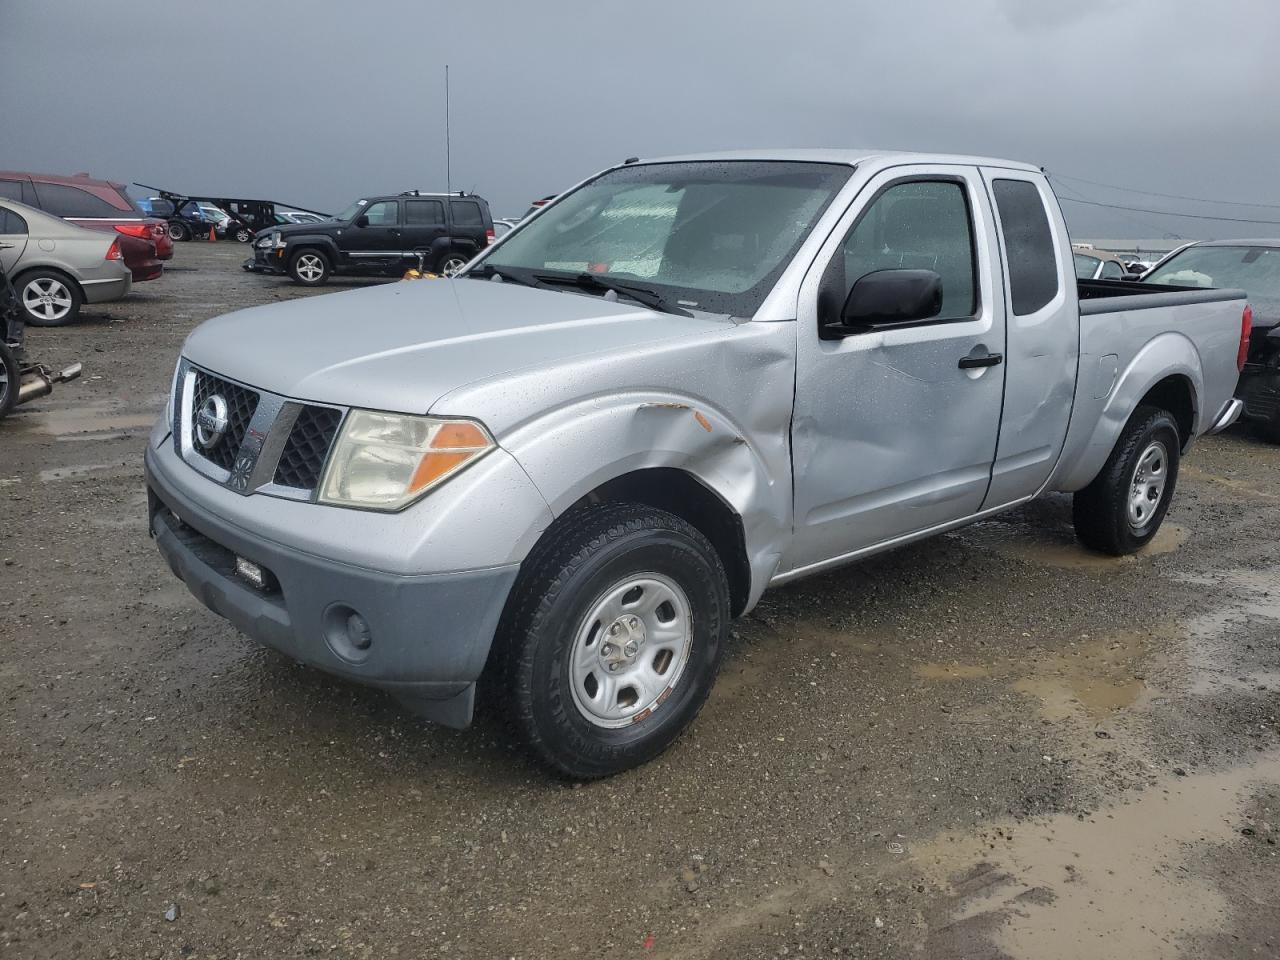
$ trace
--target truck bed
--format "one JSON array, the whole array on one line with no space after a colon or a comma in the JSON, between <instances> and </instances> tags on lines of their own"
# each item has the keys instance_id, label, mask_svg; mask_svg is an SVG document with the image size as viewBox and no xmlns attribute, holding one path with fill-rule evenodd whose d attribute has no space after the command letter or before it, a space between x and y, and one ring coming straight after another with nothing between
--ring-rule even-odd
<instances>
[{"instance_id":1,"label":"truck bed","mask_svg":"<svg viewBox=\"0 0 1280 960\"><path fill-rule=\"evenodd\" d=\"M1145 283L1140 281L1106 280L1077 280L1081 316L1129 310L1136 310L1247 299L1244 291Z\"/></svg>"}]
</instances>

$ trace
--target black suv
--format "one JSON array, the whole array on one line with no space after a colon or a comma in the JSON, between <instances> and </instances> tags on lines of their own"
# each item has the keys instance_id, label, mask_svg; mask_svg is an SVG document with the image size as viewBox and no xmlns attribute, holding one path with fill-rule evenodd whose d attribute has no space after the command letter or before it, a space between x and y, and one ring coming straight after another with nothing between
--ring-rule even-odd
<instances>
[{"instance_id":1,"label":"black suv","mask_svg":"<svg viewBox=\"0 0 1280 960\"><path fill-rule=\"evenodd\" d=\"M259 232L253 241L254 256L243 263L244 270L289 275L295 282L309 286L323 283L334 273L365 275L397 275L420 264L429 271L450 276L486 247L495 236L488 202L474 194L437 194L412 191L394 195L360 199L329 221L274 226Z\"/></svg>"}]
</instances>

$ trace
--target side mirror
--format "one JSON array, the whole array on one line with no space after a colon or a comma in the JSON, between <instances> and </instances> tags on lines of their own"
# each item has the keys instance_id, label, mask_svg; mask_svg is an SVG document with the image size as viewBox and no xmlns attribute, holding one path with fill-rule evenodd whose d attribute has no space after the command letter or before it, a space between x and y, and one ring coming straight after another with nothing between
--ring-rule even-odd
<instances>
[{"instance_id":1,"label":"side mirror","mask_svg":"<svg viewBox=\"0 0 1280 960\"><path fill-rule=\"evenodd\" d=\"M936 272L922 269L885 269L866 274L855 282L844 303L838 323L829 325L837 335L871 327L909 323L936 317L941 311L943 295L942 279Z\"/></svg>"},{"instance_id":2,"label":"side mirror","mask_svg":"<svg viewBox=\"0 0 1280 960\"><path fill-rule=\"evenodd\" d=\"M355 221L355 226L361 228L367 227L369 223L368 217L365 215L360 215Z\"/></svg>"}]
</instances>

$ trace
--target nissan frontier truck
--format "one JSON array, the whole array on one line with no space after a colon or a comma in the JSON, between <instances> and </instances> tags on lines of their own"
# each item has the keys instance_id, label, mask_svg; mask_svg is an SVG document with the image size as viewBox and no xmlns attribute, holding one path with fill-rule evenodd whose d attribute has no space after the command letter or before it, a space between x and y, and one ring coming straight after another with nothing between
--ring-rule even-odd
<instances>
[{"instance_id":1,"label":"nissan frontier truck","mask_svg":"<svg viewBox=\"0 0 1280 960\"><path fill-rule=\"evenodd\" d=\"M1117 555L1138 551L1156 535L1174 494L1180 461L1198 437L1229 426L1241 412L1233 392L1249 338L1250 312L1242 292L1076 279L1068 230L1046 178L1035 166L975 157L827 150L740 152L622 163L566 191L448 279L412 281L243 310L202 323L184 343L169 400L144 453L151 532L168 563L199 600L244 633L304 663L387 691L423 716L457 727L469 724L479 684L549 769L568 778L605 777L656 757L693 721L717 677L733 619L752 609L766 589L1001 513L1053 490L1074 495L1074 525L1085 548Z\"/></svg>"}]
</instances>

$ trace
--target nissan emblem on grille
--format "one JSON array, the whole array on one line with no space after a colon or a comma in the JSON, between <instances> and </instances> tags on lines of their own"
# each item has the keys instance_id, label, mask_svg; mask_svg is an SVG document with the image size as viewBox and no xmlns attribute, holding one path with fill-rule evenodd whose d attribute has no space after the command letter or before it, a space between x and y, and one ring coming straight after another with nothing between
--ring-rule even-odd
<instances>
[{"instance_id":1,"label":"nissan emblem on grille","mask_svg":"<svg viewBox=\"0 0 1280 960\"><path fill-rule=\"evenodd\" d=\"M209 396L196 414L195 431L197 441L201 447L207 450L216 446L225 434L228 426L228 410L226 402L222 396L215 394Z\"/></svg>"}]
</instances>

